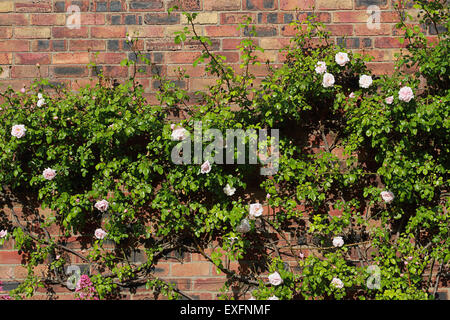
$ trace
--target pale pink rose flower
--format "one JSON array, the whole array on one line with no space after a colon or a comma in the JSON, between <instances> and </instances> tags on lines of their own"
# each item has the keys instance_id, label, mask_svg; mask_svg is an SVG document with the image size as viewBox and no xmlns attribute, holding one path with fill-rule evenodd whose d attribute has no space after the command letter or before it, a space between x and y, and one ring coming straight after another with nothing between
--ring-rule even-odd
<instances>
[{"instance_id":1,"label":"pale pink rose flower","mask_svg":"<svg viewBox=\"0 0 450 320\"><path fill-rule=\"evenodd\" d=\"M361 88L369 88L370 86L373 82L372 77L367 75L362 75L359 80L359 84Z\"/></svg>"},{"instance_id":2,"label":"pale pink rose flower","mask_svg":"<svg viewBox=\"0 0 450 320\"><path fill-rule=\"evenodd\" d=\"M335 82L335 79L333 75L329 73L325 73L323 77L323 81L322 83L323 87L328 88L333 86Z\"/></svg>"},{"instance_id":3,"label":"pale pink rose flower","mask_svg":"<svg viewBox=\"0 0 450 320\"><path fill-rule=\"evenodd\" d=\"M414 96L413 92L411 88L407 86L405 86L400 89L398 95L399 93L399 100L406 102L410 102L414 97Z\"/></svg>"},{"instance_id":4,"label":"pale pink rose flower","mask_svg":"<svg viewBox=\"0 0 450 320\"><path fill-rule=\"evenodd\" d=\"M262 204L258 203L252 203L254 204L250 204L249 213L249 215L251 218L255 218L261 216L263 212L263 208Z\"/></svg>"},{"instance_id":5,"label":"pale pink rose flower","mask_svg":"<svg viewBox=\"0 0 450 320\"><path fill-rule=\"evenodd\" d=\"M201 166L201 170L200 170L202 174L206 174L210 172L211 170L211 165L209 161L208 160L204 162Z\"/></svg>"},{"instance_id":6,"label":"pale pink rose flower","mask_svg":"<svg viewBox=\"0 0 450 320\"><path fill-rule=\"evenodd\" d=\"M387 203L389 203L393 201L394 199L394 194L390 191L382 191L380 194L383 200Z\"/></svg>"},{"instance_id":7,"label":"pale pink rose flower","mask_svg":"<svg viewBox=\"0 0 450 320\"><path fill-rule=\"evenodd\" d=\"M103 212L107 211L109 204L109 202L103 199L104 200L98 201L94 204L95 208L102 212Z\"/></svg>"},{"instance_id":8,"label":"pale pink rose flower","mask_svg":"<svg viewBox=\"0 0 450 320\"><path fill-rule=\"evenodd\" d=\"M174 130L176 126L174 125L176 124L171 124L171 126L170 126L172 130Z\"/></svg>"},{"instance_id":9,"label":"pale pink rose flower","mask_svg":"<svg viewBox=\"0 0 450 320\"><path fill-rule=\"evenodd\" d=\"M335 60L337 64L341 66L345 66L350 60L347 53L341 52L340 52L335 55Z\"/></svg>"},{"instance_id":10,"label":"pale pink rose flower","mask_svg":"<svg viewBox=\"0 0 450 320\"><path fill-rule=\"evenodd\" d=\"M58 120L60 118L58 116L54 116L53 118L54 120Z\"/></svg>"},{"instance_id":11,"label":"pale pink rose flower","mask_svg":"<svg viewBox=\"0 0 450 320\"><path fill-rule=\"evenodd\" d=\"M304 259L304 254L302 253L300 253L299 256L301 259Z\"/></svg>"},{"instance_id":12,"label":"pale pink rose flower","mask_svg":"<svg viewBox=\"0 0 450 320\"><path fill-rule=\"evenodd\" d=\"M39 99L37 103L37 106L40 107L43 105L45 105L45 99Z\"/></svg>"},{"instance_id":13,"label":"pale pink rose flower","mask_svg":"<svg viewBox=\"0 0 450 320\"><path fill-rule=\"evenodd\" d=\"M171 139L174 141L181 141L187 138L189 133L187 130L181 127L179 127L174 129L171 135Z\"/></svg>"},{"instance_id":14,"label":"pale pink rose flower","mask_svg":"<svg viewBox=\"0 0 450 320\"><path fill-rule=\"evenodd\" d=\"M270 297L269 296L268 300L278 300L280 299L276 296L274 295Z\"/></svg>"},{"instance_id":15,"label":"pale pink rose flower","mask_svg":"<svg viewBox=\"0 0 450 320\"><path fill-rule=\"evenodd\" d=\"M389 105L393 103L394 99L394 97L392 96L388 97L385 99L386 104L390 104Z\"/></svg>"},{"instance_id":16,"label":"pale pink rose flower","mask_svg":"<svg viewBox=\"0 0 450 320\"><path fill-rule=\"evenodd\" d=\"M56 175L56 171L50 168L46 168L43 172L42 175L43 175L45 179L50 180L52 180Z\"/></svg>"},{"instance_id":17,"label":"pale pink rose flower","mask_svg":"<svg viewBox=\"0 0 450 320\"><path fill-rule=\"evenodd\" d=\"M334 277L336 278L333 278L331 282L331 286L335 287L336 288L340 289L344 287L344 283L338 278Z\"/></svg>"},{"instance_id":18,"label":"pale pink rose flower","mask_svg":"<svg viewBox=\"0 0 450 320\"><path fill-rule=\"evenodd\" d=\"M268 193L266 196L266 199L270 199L271 197L272 196Z\"/></svg>"},{"instance_id":19,"label":"pale pink rose flower","mask_svg":"<svg viewBox=\"0 0 450 320\"><path fill-rule=\"evenodd\" d=\"M61 259L60 258L60 255L56 255L55 258L57 260Z\"/></svg>"},{"instance_id":20,"label":"pale pink rose flower","mask_svg":"<svg viewBox=\"0 0 450 320\"><path fill-rule=\"evenodd\" d=\"M355 99L355 95L354 92L352 92L349 94L349 98L353 99L354 97Z\"/></svg>"},{"instance_id":21,"label":"pale pink rose flower","mask_svg":"<svg viewBox=\"0 0 450 320\"><path fill-rule=\"evenodd\" d=\"M104 239L107 234L107 232L100 228L96 229L94 234L97 239Z\"/></svg>"},{"instance_id":22,"label":"pale pink rose flower","mask_svg":"<svg viewBox=\"0 0 450 320\"><path fill-rule=\"evenodd\" d=\"M8 230L1 230L0 233L0 238L5 238L6 237L8 232L6 231Z\"/></svg>"},{"instance_id":23,"label":"pale pink rose flower","mask_svg":"<svg viewBox=\"0 0 450 320\"><path fill-rule=\"evenodd\" d=\"M21 94L22 93L25 93L26 91L26 89L24 87L20 89Z\"/></svg>"},{"instance_id":24,"label":"pale pink rose flower","mask_svg":"<svg viewBox=\"0 0 450 320\"><path fill-rule=\"evenodd\" d=\"M332 242L334 247L342 247L344 245L344 241L342 237L340 236L336 236L338 237L334 237Z\"/></svg>"},{"instance_id":25,"label":"pale pink rose flower","mask_svg":"<svg viewBox=\"0 0 450 320\"><path fill-rule=\"evenodd\" d=\"M17 138L23 138L21 137L25 136L26 130L27 130L24 125L20 124L21 125L15 125L13 126L11 131L11 135Z\"/></svg>"},{"instance_id":26,"label":"pale pink rose flower","mask_svg":"<svg viewBox=\"0 0 450 320\"><path fill-rule=\"evenodd\" d=\"M234 194L236 190L236 188L231 187L228 183L223 189L224 193L228 196L230 196L234 195Z\"/></svg>"},{"instance_id":27,"label":"pale pink rose flower","mask_svg":"<svg viewBox=\"0 0 450 320\"><path fill-rule=\"evenodd\" d=\"M325 62L321 61L319 61L316 65L315 69L316 73L321 74L325 73L327 71L327 67Z\"/></svg>"},{"instance_id":28,"label":"pale pink rose flower","mask_svg":"<svg viewBox=\"0 0 450 320\"><path fill-rule=\"evenodd\" d=\"M283 283L283 280L278 272L274 272L268 276L269 283L274 286L277 286Z\"/></svg>"}]
</instances>

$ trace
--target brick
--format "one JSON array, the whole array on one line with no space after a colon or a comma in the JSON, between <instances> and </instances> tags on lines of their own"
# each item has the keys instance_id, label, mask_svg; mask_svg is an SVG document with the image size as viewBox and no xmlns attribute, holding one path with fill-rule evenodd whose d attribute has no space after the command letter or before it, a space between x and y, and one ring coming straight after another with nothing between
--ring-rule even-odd
<instances>
[{"instance_id":1,"label":"brick","mask_svg":"<svg viewBox=\"0 0 450 320\"><path fill-rule=\"evenodd\" d=\"M205 26L205 31L207 36L214 37L228 37L239 36L239 31L236 26Z\"/></svg>"},{"instance_id":2,"label":"brick","mask_svg":"<svg viewBox=\"0 0 450 320\"><path fill-rule=\"evenodd\" d=\"M219 21L219 14L216 12L204 12L198 14L194 21L195 24L217 24ZM187 19L183 14L181 17L181 23L184 24L188 24L188 20Z\"/></svg>"},{"instance_id":3,"label":"brick","mask_svg":"<svg viewBox=\"0 0 450 320\"><path fill-rule=\"evenodd\" d=\"M38 1L25 1L15 2L15 11L18 12L51 12L52 10L52 0L42 0Z\"/></svg>"},{"instance_id":4,"label":"brick","mask_svg":"<svg viewBox=\"0 0 450 320\"><path fill-rule=\"evenodd\" d=\"M358 24L354 26L355 35L391 35L392 33L392 26L390 25L385 24L381 24L380 23L379 28L375 28L375 26L370 28L365 24Z\"/></svg>"},{"instance_id":5,"label":"brick","mask_svg":"<svg viewBox=\"0 0 450 320\"><path fill-rule=\"evenodd\" d=\"M29 39L44 38L50 38L51 31L50 27L17 27L14 32L15 38Z\"/></svg>"},{"instance_id":6,"label":"brick","mask_svg":"<svg viewBox=\"0 0 450 320\"><path fill-rule=\"evenodd\" d=\"M183 45L174 43L172 39L166 40L162 40L164 39L158 40L151 39L146 41L146 49L149 50L157 50L172 51L181 50Z\"/></svg>"},{"instance_id":7,"label":"brick","mask_svg":"<svg viewBox=\"0 0 450 320\"><path fill-rule=\"evenodd\" d=\"M16 65L11 68L11 77L14 78L34 78L39 77L40 74L43 77L48 77L48 66L41 66L38 71L38 68L34 65L24 65L20 66Z\"/></svg>"},{"instance_id":8,"label":"brick","mask_svg":"<svg viewBox=\"0 0 450 320\"><path fill-rule=\"evenodd\" d=\"M104 25L105 23L105 16L104 14L88 13L82 13L80 17L80 21L81 25L85 26L86 25Z\"/></svg>"},{"instance_id":9,"label":"brick","mask_svg":"<svg viewBox=\"0 0 450 320\"><path fill-rule=\"evenodd\" d=\"M74 66L63 66L59 67L52 67L51 70L51 74L56 78L65 78L78 77L87 76L88 74L88 70L86 67Z\"/></svg>"},{"instance_id":10,"label":"brick","mask_svg":"<svg viewBox=\"0 0 450 320\"><path fill-rule=\"evenodd\" d=\"M372 47L372 39L368 38L348 37L344 38L337 38L337 44L345 48L357 49L360 48L368 48Z\"/></svg>"},{"instance_id":11,"label":"brick","mask_svg":"<svg viewBox=\"0 0 450 320\"><path fill-rule=\"evenodd\" d=\"M290 39L284 38L280 38L276 39L270 38L272 39L261 39L259 45L264 49L281 49L289 45L290 43Z\"/></svg>"},{"instance_id":12,"label":"brick","mask_svg":"<svg viewBox=\"0 0 450 320\"><path fill-rule=\"evenodd\" d=\"M226 280L227 279L223 278L216 277L214 278L202 278L193 280L193 290L198 291L216 291L218 292L223 286Z\"/></svg>"},{"instance_id":13,"label":"brick","mask_svg":"<svg viewBox=\"0 0 450 320\"><path fill-rule=\"evenodd\" d=\"M1 279L3 283L6 280L13 279L14 277L14 268L16 267L10 266L0 266L0 281Z\"/></svg>"},{"instance_id":14,"label":"brick","mask_svg":"<svg viewBox=\"0 0 450 320\"><path fill-rule=\"evenodd\" d=\"M257 26L255 28L257 38L258 37L272 37L277 35L278 34L278 30L277 27ZM248 28L245 28L244 31L244 36L249 36L250 34Z\"/></svg>"},{"instance_id":15,"label":"brick","mask_svg":"<svg viewBox=\"0 0 450 320\"><path fill-rule=\"evenodd\" d=\"M295 9L304 10L311 10L314 5L314 0L280 0L280 9L283 10L297 10Z\"/></svg>"},{"instance_id":16,"label":"brick","mask_svg":"<svg viewBox=\"0 0 450 320\"><path fill-rule=\"evenodd\" d=\"M349 36L353 35L353 25L342 25L338 24L340 25L327 25L325 29L331 32L331 35L340 36Z\"/></svg>"},{"instance_id":17,"label":"brick","mask_svg":"<svg viewBox=\"0 0 450 320\"><path fill-rule=\"evenodd\" d=\"M165 28L161 26L131 26L129 27L128 28L128 32L130 36L135 37L150 37L148 38L157 37L163 37Z\"/></svg>"},{"instance_id":18,"label":"brick","mask_svg":"<svg viewBox=\"0 0 450 320\"><path fill-rule=\"evenodd\" d=\"M103 75L108 77L117 78L123 78L128 77L128 67L124 66L125 67L119 66L100 66Z\"/></svg>"},{"instance_id":19,"label":"brick","mask_svg":"<svg viewBox=\"0 0 450 320\"><path fill-rule=\"evenodd\" d=\"M198 58L201 54L200 52L168 52L166 55L167 61L170 65L170 63L181 64L190 64L194 62L194 60Z\"/></svg>"},{"instance_id":20,"label":"brick","mask_svg":"<svg viewBox=\"0 0 450 320\"><path fill-rule=\"evenodd\" d=\"M196 11L201 9L201 0L173 0L168 3L167 8L170 8L176 5L179 9L177 10L192 11Z\"/></svg>"},{"instance_id":21,"label":"brick","mask_svg":"<svg viewBox=\"0 0 450 320\"><path fill-rule=\"evenodd\" d=\"M241 39L223 39L222 44L223 51L224 50L237 50L237 47L240 45Z\"/></svg>"},{"instance_id":22,"label":"brick","mask_svg":"<svg viewBox=\"0 0 450 320\"><path fill-rule=\"evenodd\" d=\"M169 275L170 269L170 263L158 263L154 268L153 272L154 272L156 276L160 277Z\"/></svg>"},{"instance_id":23,"label":"brick","mask_svg":"<svg viewBox=\"0 0 450 320\"><path fill-rule=\"evenodd\" d=\"M94 54L91 55L91 60L101 64L120 64L121 61L126 58L126 54L124 53L113 53L109 52L107 53L98 53L98 55Z\"/></svg>"},{"instance_id":24,"label":"brick","mask_svg":"<svg viewBox=\"0 0 450 320\"><path fill-rule=\"evenodd\" d=\"M6 27L0 27L0 39L8 39L12 37L12 28Z\"/></svg>"},{"instance_id":25,"label":"brick","mask_svg":"<svg viewBox=\"0 0 450 320\"><path fill-rule=\"evenodd\" d=\"M164 5L162 0L133 0L129 2L129 7L130 11L141 11L154 10L158 10L162 11L164 9Z\"/></svg>"},{"instance_id":26,"label":"brick","mask_svg":"<svg viewBox=\"0 0 450 320\"><path fill-rule=\"evenodd\" d=\"M123 7L121 1L111 1L110 4L110 11L113 12L118 12L123 11Z\"/></svg>"},{"instance_id":27,"label":"brick","mask_svg":"<svg viewBox=\"0 0 450 320\"><path fill-rule=\"evenodd\" d=\"M149 13L144 16L144 23L147 24L154 25L152 24L161 25L175 24L179 23L180 19L180 15L177 13L168 14L162 13Z\"/></svg>"},{"instance_id":28,"label":"brick","mask_svg":"<svg viewBox=\"0 0 450 320\"><path fill-rule=\"evenodd\" d=\"M370 70L375 74L379 75L384 74L391 74L393 73L395 64L394 63L386 62L374 62L372 63L368 63L366 64L369 69Z\"/></svg>"},{"instance_id":29,"label":"brick","mask_svg":"<svg viewBox=\"0 0 450 320\"><path fill-rule=\"evenodd\" d=\"M378 48L402 48L406 47L407 40L402 45L399 41L400 38L398 37L377 37L375 40L375 47Z\"/></svg>"},{"instance_id":30,"label":"brick","mask_svg":"<svg viewBox=\"0 0 450 320\"><path fill-rule=\"evenodd\" d=\"M178 289L183 291L192 289L191 288L191 279L183 278L184 279L181 278L177 279L165 279L167 282L175 284Z\"/></svg>"},{"instance_id":31,"label":"brick","mask_svg":"<svg viewBox=\"0 0 450 320\"><path fill-rule=\"evenodd\" d=\"M356 0L355 3L356 8L359 9L366 8L373 5L380 7L382 9L387 7L388 3L388 1L386 0Z\"/></svg>"},{"instance_id":32,"label":"brick","mask_svg":"<svg viewBox=\"0 0 450 320\"><path fill-rule=\"evenodd\" d=\"M70 29L66 27L53 27L52 30L52 37L55 38L88 38L88 34L89 30L88 27L81 27L78 29Z\"/></svg>"},{"instance_id":33,"label":"brick","mask_svg":"<svg viewBox=\"0 0 450 320\"><path fill-rule=\"evenodd\" d=\"M142 18L141 16L131 15L126 15L124 18L124 24L129 25L141 25L142 23Z\"/></svg>"},{"instance_id":34,"label":"brick","mask_svg":"<svg viewBox=\"0 0 450 320\"><path fill-rule=\"evenodd\" d=\"M65 25L66 21L66 16L62 14L32 14L31 17L31 24L34 25L43 25L47 26L56 25Z\"/></svg>"},{"instance_id":35,"label":"brick","mask_svg":"<svg viewBox=\"0 0 450 320\"><path fill-rule=\"evenodd\" d=\"M69 45L69 50L72 51L102 51L106 49L106 44L104 40L70 40Z\"/></svg>"},{"instance_id":36,"label":"brick","mask_svg":"<svg viewBox=\"0 0 450 320\"><path fill-rule=\"evenodd\" d=\"M327 12L320 12L315 14L317 16L315 20L321 22L327 23L331 22L331 14ZM308 17L309 17L314 13L310 12L304 13L300 12L299 14L298 12L296 19L300 21L306 21Z\"/></svg>"},{"instance_id":37,"label":"brick","mask_svg":"<svg viewBox=\"0 0 450 320\"><path fill-rule=\"evenodd\" d=\"M1 53L0 51L0 65L11 64L12 62L12 53Z\"/></svg>"},{"instance_id":38,"label":"brick","mask_svg":"<svg viewBox=\"0 0 450 320\"><path fill-rule=\"evenodd\" d=\"M13 12L14 10L14 1L4 1L0 2L0 12Z\"/></svg>"},{"instance_id":39,"label":"brick","mask_svg":"<svg viewBox=\"0 0 450 320\"><path fill-rule=\"evenodd\" d=\"M278 7L278 1L276 0L243 0L243 9L250 10L276 10Z\"/></svg>"},{"instance_id":40,"label":"brick","mask_svg":"<svg viewBox=\"0 0 450 320\"><path fill-rule=\"evenodd\" d=\"M210 263L202 262L196 262L198 263L172 264L171 275L174 276L185 276L183 277L192 276L206 276L210 274Z\"/></svg>"},{"instance_id":41,"label":"brick","mask_svg":"<svg viewBox=\"0 0 450 320\"><path fill-rule=\"evenodd\" d=\"M234 12L230 13L221 13L221 24L235 24L242 23L249 17L253 20L251 21L256 21L256 17L255 13L245 12Z\"/></svg>"},{"instance_id":42,"label":"brick","mask_svg":"<svg viewBox=\"0 0 450 320\"><path fill-rule=\"evenodd\" d=\"M60 53L54 54L52 58L53 58L52 63L55 64L86 64L90 62L89 55L89 53L79 52L81 53Z\"/></svg>"},{"instance_id":43,"label":"brick","mask_svg":"<svg viewBox=\"0 0 450 320\"><path fill-rule=\"evenodd\" d=\"M203 45L198 41L189 40L189 41L184 42L184 49L187 50L203 50ZM210 50L217 51L220 49L220 40L218 39L211 39L211 45L207 45Z\"/></svg>"},{"instance_id":44,"label":"brick","mask_svg":"<svg viewBox=\"0 0 450 320\"><path fill-rule=\"evenodd\" d=\"M349 22L354 23L358 22L365 23L369 20L369 16L366 11L343 11L341 12L333 12L333 22Z\"/></svg>"},{"instance_id":45,"label":"brick","mask_svg":"<svg viewBox=\"0 0 450 320\"><path fill-rule=\"evenodd\" d=\"M215 79L190 79L190 89L193 91L206 91L209 85L210 86L217 84Z\"/></svg>"},{"instance_id":46,"label":"brick","mask_svg":"<svg viewBox=\"0 0 450 320\"><path fill-rule=\"evenodd\" d=\"M47 53L16 53L15 56L15 63L21 65L19 64L30 65L36 65L38 62L40 65L49 64L50 64L50 55Z\"/></svg>"},{"instance_id":47,"label":"brick","mask_svg":"<svg viewBox=\"0 0 450 320\"><path fill-rule=\"evenodd\" d=\"M352 9L353 7L353 1L351 0L317 0L316 3L316 7L319 9Z\"/></svg>"},{"instance_id":48,"label":"brick","mask_svg":"<svg viewBox=\"0 0 450 320\"><path fill-rule=\"evenodd\" d=\"M100 27L98 26L94 26L96 27L91 27L91 37L96 38L125 38L126 34L126 27L122 26L104 26Z\"/></svg>"},{"instance_id":49,"label":"brick","mask_svg":"<svg viewBox=\"0 0 450 320\"><path fill-rule=\"evenodd\" d=\"M236 10L240 9L241 5L241 0L204 0L203 9L206 11L227 11ZM242 0L245 1L247 0Z\"/></svg>"},{"instance_id":50,"label":"brick","mask_svg":"<svg viewBox=\"0 0 450 320\"><path fill-rule=\"evenodd\" d=\"M22 257L15 251L0 251L0 264L21 264L22 262Z\"/></svg>"},{"instance_id":51,"label":"brick","mask_svg":"<svg viewBox=\"0 0 450 320\"><path fill-rule=\"evenodd\" d=\"M0 25L6 26L21 25L26 25L30 24L28 22L27 15L21 14L1 13L0 14Z\"/></svg>"},{"instance_id":52,"label":"brick","mask_svg":"<svg viewBox=\"0 0 450 320\"><path fill-rule=\"evenodd\" d=\"M104 1L95 1L95 11L98 12L104 12L108 11L108 3Z\"/></svg>"}]
</instances>

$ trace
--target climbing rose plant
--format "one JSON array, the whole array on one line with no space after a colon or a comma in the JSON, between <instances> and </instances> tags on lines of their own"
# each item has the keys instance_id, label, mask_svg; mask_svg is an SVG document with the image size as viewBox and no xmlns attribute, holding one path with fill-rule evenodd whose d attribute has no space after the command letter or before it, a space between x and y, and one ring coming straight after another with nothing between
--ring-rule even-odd
<instances>
[{"instance_id":1,"label":"climbing rose plant","mask_svg":"<svg viewBox=\"0 0 450 320\"><path fill-rule=\"evenodd\" d=\"M134 54L121 64L134 70L133 76L123 84L104 77L93 63L100 81L75 92L53 86L44 78L17 92L9 88L2 93L0 140L0 170L2 213L0 243L12 239L26 261L29 277L9 294L16 299L31 298L38 288L59 284L73 291L77 299L118 299L124 290L145 284L148 290L172 298L191 297L155 274L155 265L173 251L199 253L228 277L221 298L236 299L251 295L251 299L431 299L448 270L449 248L448 183L450 106L448 58L448 12L440 1L416 1L424 24L446 26L439 43L430 44L421 31L408 24L404 14L397 27L404 29L409 51L400 55L392 75L374 76L365 65L371 58L350 52L334 44L314 16L291 24L299 30L284 52L286 59L282 67L274 68L268 64L268 76L258 85L251 66L260 64L259 48L252 40L256 33L249 20L239 26L250 35L240 43L242 62L239 72L227 64L225 57L211 52L209 38L197 34L194 21L197 14L185 13L190 27L176 33L175 41L179 43L189 39L200 43L205 50L193 65L204 64L207 73L217 77L217 83L193 97L157 72L154 77L160 84L157 105L148 104L136 73L158 69L134 45L137 40L127 37ZM262 164L220 164L207 161L181 165L173 163L171 153L175 145L189 138L199 120L204 133L209 129L279 129L279 169L273 176L259 175ZM76 258L89 268L72 287L65 270ZM244 261L250 266L237 272L228 266L235 261ZM68 244L76 238L86 249L77 252ZM35 273L35 268L44 263L48 269L45 278ZM146 259L137 264L133 258L136 253L143 253ZM180 69L179 81L190 77Z\"/></svg>"}]
</instances>

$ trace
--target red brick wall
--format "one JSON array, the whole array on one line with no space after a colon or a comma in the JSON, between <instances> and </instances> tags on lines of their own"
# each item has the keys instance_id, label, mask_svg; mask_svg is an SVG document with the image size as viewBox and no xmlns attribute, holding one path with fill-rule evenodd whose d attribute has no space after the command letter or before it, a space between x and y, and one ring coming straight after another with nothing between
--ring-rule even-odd
<instances>
[{"instance_id":1,"label":"red brick wall","mask_svg":"<svg viewBox=\"0 0 450 320\"><path fill-rule=\"evenodd\" d=\"M103 74L118 78L127 78L131 73L131 69L119 66L121 61L130 54L125 41L127 32L133 35L139 34L138 47L144 51L149 51L151 60L159 66L162 73L175 78L177 67L185 67L192 78L178 84L191 91L201 89L212 81L205 74L201 66L194 68L191 64L200 51L198 44L190 42L179 45L173 43L173 33L187 25L179 11L167 16L167 9L176 4L176 0L104 0L94 1L82 0L74 1L52 0L1 0L0 5L0 64L4 71L0 75L0 91L8 84L17 89L32 82L38 75L37 63L42 76L75 89L90 82L91 72L85 65L92 61L103 67ZM289 42L294 30L287 24L298 16L303 19L313 4L320 18L331 32L334 40L357 51L364 51L376 57L370 65L376 73L387 73L392 71L394 55L401 46L397 39L398 33L394 28L397 16L393 8L393 0L181 0L183 10L200 12L197 20L199 33L212 37L214 51L223 53L229 62L238 65L240 58L236 46L245 31L235 29L245 15L250 16L257 25L258 44L266 50L261 56L262 61L268 60L272 63L281 63L284 56L277 51ZM212 264L196 254L185 254L183 265L176 259L169 259L157 266L156 274L176 282L180 288L195 297L203 299L214 298L225 278L217 275ZM0 278L6 291L14 287L26 276L26 269L21 266L21 258L13 248L13 243L9 242L0 248ZM81 8L81 27L77 29L66 28L67 8L72 4ZM381 27L373 30L367 27L368 16L366 8L371 5L377 5L381 10ZM157 84L150 76L140 78L151 101ZM55 288L56 293L63 299L74 297L67 289ZM141 298L147 295L139 290L134 294L127 294L126 298ZM253 70L259 76L264 76L264 67Z\"/></svg>"},{"instance_id":2,"label":"red brick wall","mask_svg":"<svg viewBox=\"0 0 450 320\"><path fill-rule=\"evenodd\" d=\"M191 42L176 46L173 41L173 33L187 24L180 11L168 16L166 11L179 0L101 0L97 1L31 0L1 0L0 5L0 63L4 70L0 77L1 85L10 84L17 89L27 84L39 74L35 64L40 63L40 74L56 82L63 83L75 89L87 83L92 71L85 65L94 60L103 67L104 75L125 79L132 71L118 64L129 54L125 40L127 33L139 35L138 47L146 51L151 51L151 60L161 66L161 72L174 77L178 66L186 67L192 76L190 80L178 84L190 90L197 90L210 83L200 67L193 69L190 64L200 51L199 45ZM213 49L226 55L230 63L238 64L239 54L235 47L245 30L236 30L237 25L244 15L251 16L257 25L259 45L267 50L261 56L262 60L280 64L282 57L277 50L286 45L294 30L287 24L298 16L294 9L299 8L300 18L304 18L306 12L311 12L311 6L315 6L320 18L332 33L334 40L358 51L364 51L376 57L370 65L378 74L391 71L394 54L401 46L396 37L399 33L393 28L398 16L393 8L393 0L180 0L184 10L200 12L198 31L213 38ZM69 29L66 24L68 6L77 4L81 11L81 28ZM367 7L371 5L376 5L381 9L380 28L372 29L367 27L368 14ZM158 86L148 77L142 77L141 81L149 94ZM263 76L263 69L254 71ZM95 52L100 54L94 58Z\"/></svg>"}]
</instances>

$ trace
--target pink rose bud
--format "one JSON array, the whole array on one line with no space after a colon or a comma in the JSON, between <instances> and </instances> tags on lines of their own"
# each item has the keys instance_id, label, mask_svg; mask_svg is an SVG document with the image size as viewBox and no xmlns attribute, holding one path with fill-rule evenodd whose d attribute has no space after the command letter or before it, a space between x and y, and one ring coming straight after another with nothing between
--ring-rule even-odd
<instances>
[{"instance_id":1,"label":"pink rose bud","mask_svg":"<svg viewBox=\"0 0 450 320\"><path fill-rule=\"evenodd\" d=\"M268 193L266 196L267 199L270 199L271 195Z\"/></svg>"},{"instance_id":2,"label":"pink rose bud","mask_svg":"<svg viewBox=\"0 0 450 320\"><path fill-rule=\"evenodd\" d=\"M26 91L26 89L24 87L20 89L21 94L22 93L25 93Z\"/></svg>"},{"instance_id":3,"label":"pink rose bud","mask_svg":"<svg viewBox=\"0 0 450 320\"><path fill-rule=\"evenodd\" d=\"M385 99L385 101L386 103L390 105L391 104L393 103L394 99L394 97L392 96L388 97Z\"/></svg>"}]
</instances>

